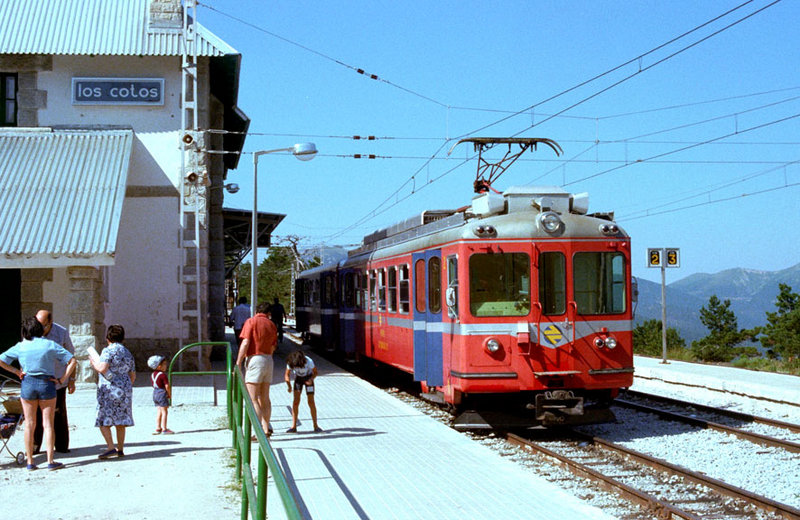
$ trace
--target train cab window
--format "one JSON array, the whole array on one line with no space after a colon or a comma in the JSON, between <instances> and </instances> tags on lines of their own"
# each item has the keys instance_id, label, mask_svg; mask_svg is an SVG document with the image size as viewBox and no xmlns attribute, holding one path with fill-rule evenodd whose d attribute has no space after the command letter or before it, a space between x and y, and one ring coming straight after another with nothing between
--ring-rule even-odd
<instances>
[{"instance_id":1,"label":"train cab window","mask_svg":"<svg viewBox=\"0 0 800 520\"><path fill-rule=\"evenodd\" d=\"M539 301L544 315L557 315L566 313L566 263L564 254L560 252L544 252L539 255Z\"/></svg>"},{"instance_id":2,"label":"train cab window","mask_svg":"<svg viewBox=\"0 0 800 520\"><path fill-rule=\"evenodd\" d=\"M428 291L429 309L431 313L439 313L441 310L441 261L439 257L431 257L428 262Z\"/></svg>"},{"instance_id":3,"label":"train cab window","mask_svg":"<svg viewBox=\"0 0 800 520\"><path fill-rule=\"evenodd\" d=\"M359 301L359 310L368 310L368 275L366 272L362 272L359 277Z\"/></svg>"},{"instance_id":4,"label":"train cab window","mask_svg":"<svg viewBox=\"0 0 800 520\"><path fill-rule=\"evenodd\" d=\"M414 268L415 278L415 307L417 312L425 313L426 309L425 275L425 264L424 260L420 259L415 262Z\"/></svg>"},{"instance_id":5,"label":"train cab window","mask_svg":"<svg viewBox=\"0 0 800 520\"><path fill-rule=\"evenodd\" d=\"M318 304L320 302L319 293L320 288L319 287L319 280L314 279L316 280L313 280L313 285L311 297L311 304L314 305Z\"/></svg>"},{"instance_id":6,"label":"train cab window","mask_svg":"<svg viewBox=\"0 0 800 520\"><path fill-rule=\"evenodd\" d=\"M371 270L369 277L369 308L372 312L377 310L377 270Z\"/></svg>"},{"instance_id":7,"label":"train cab window","mask_svg":"<svg viewBox=\"0 0 800 520\"><path fill-rule=\"evenodd\" d=\"M399 272L399 308L400 312L405 314L409 313L410 309L409 286L409 269L408 265L401 265Z\"/></svg>"},{"instance_id":8,"label":"train cab window","mask_svg":"<svg viewBox=\"0 0 800 520\"><path fill-rule=\"evenodd\" d=\"M386 269L379 269L377 272L377 286L378 310L381 312L385 312L387 307L386 296Z\"/></svg>"},{"instance_id":9,"label":"train cab window","mask_svg":"<svg viewBox=\"0 0 800 520\"><path fill-rule=\"evenodd\" d=\"M473 254L469 259L469 286L470 312L477 317L500 316L524 316L530 313L530 262L529 255L522 253L493 253L491 254Z\"/></svg>"},{"instance_id":10,"label":"train cab window","mask_svg":"<svg viewBox=\"0 0 800 520\"><path fill-rule=\"evenodd\" d=\"M390 266L387 271L388 293L387 308L389 312L397 312L397 267L393 266Z\"/></svg>"},{"instance_id":11,"label":"train cab window","mask_svg":"<svg viewBox=\"0 0 800 520\"><path fill-rule=\"evenodd\" d=\"M574 294L578 313L583 315L614 314L624 313L626 309L625 258L622 253L612 252L581 252L574 255L573 262Z\"/></svg>"},{"instance_id":12,"label":"train cab window","mask_svg":"<svg viewBox=\"0 0 800 520\"><path fill-rule=\"evenodd\" d=\"M449 256L447 259L447 273L448 285L446 290L445 299L448 310L448 316L451 318L458 318L458 308L457 304L458 300L458 281L457 260L457 256Z\"/></svg>"}]
</instances>

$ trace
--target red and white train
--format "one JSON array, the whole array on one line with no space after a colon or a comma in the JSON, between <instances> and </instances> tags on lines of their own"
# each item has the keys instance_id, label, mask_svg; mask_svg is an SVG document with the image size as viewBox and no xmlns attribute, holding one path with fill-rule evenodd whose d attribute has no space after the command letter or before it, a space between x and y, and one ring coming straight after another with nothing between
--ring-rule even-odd
<instances>
[{"instance_id":1,"label":"red and white train","mask_svg":"<svg viewBox=\"0 0 800 520\"><path fill-rule=\"evenodd\" d=\"M453 211L429 211L364 237L362 245L341 262L305 271L296 280L297 329L352 357L369 358L412 374L428 398L459 407L477 399L487 410L461 416L455 425L467 428L484 426L493 409L519 408L515 412L527 426L577 424L610 419L608 405L621 389L631 386L633 378L630 238L614 223L612 213L588 214L588 195L574 195L555 187L512 187L501 193L494 192L479 168L476 195L469 206ZM555 142L536 138L492 139L469 139L480 152L498 144L520 145L521 153L543 142L558 152Z\"/></svg>"}]
</instances>

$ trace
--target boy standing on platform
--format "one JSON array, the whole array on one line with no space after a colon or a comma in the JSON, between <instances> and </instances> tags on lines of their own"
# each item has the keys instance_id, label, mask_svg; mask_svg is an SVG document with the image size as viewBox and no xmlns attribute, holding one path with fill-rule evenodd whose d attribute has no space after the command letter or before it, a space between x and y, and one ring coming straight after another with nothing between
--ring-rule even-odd
<instances>
[{"instance_id":1,"label":"boy standing on platform","mask_svg":"<svg viewBox=\"0 0 800 520\"><path fill-rule=\"evenodd\" d=\"M148 359L147 364L154 371L151 375L151 380L153 388L153 399L154 403L157 408L156 429L153 434L174 434L167 426L169 400L171 396L171 391L168 378L165 372L168 367L167 359L163 356L155 355Z\"/></svg>"},{"instance_id":2,"label":"boy standing on platform","mask_svg":"<svg viewBox=\"0 0 800 520\"><path fill-rule=\"evenodd\" d=\"M301 394L303 387L306 390L307 400L314 428L313 432L322 432L317 423L317 412L315 402L315 390L314 381L318 373L313 361L300 350L295 350L287 356L287 365L285 373L285 381L287 385L287 391L292 393L291 375L295 375L294 386L294 392L292 408L292 426L287 431L287 433L296 433Z\"/></svg>"}]
</instances>

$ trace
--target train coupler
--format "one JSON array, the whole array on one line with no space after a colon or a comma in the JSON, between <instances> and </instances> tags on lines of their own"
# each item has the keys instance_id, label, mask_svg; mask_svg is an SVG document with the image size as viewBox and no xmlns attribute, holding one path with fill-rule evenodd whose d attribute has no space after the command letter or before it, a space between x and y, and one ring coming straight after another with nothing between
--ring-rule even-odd
<instances>
[{"instance_id":1,"label":"train coupler","mask_svg":"<svg viewBox=\"0 0 800 520\"><path fill-rule=\"evenodd\" d=\"M536 414L536 419L546 426L551 426L574 423L574 419L584 415L584 397L575 396L572 391L564 390L557 390L553 391L549 391L536 395L534 404L528 404L528 408L534 409Z\"/></svg>"}]
</instances>

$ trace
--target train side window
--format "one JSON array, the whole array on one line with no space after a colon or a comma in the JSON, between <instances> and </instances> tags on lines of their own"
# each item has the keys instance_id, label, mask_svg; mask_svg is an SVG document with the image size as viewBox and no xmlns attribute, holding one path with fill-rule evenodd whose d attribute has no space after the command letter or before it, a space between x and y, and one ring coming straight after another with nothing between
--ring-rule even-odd
<instances>
[{"instance_id":1,"label":"train side window","mask_svg":"<svg viewBox=\"0 0 800 520\"><path fill-rule=\"evenodd\" d=\"M387 308L389 312L397 312L397 268L398 267L394 266L389 267L387 272L388 286L388 295Z\"/></svg>"},{"instance_id":2,"label":"train side window","mask_svg":"<svg viewBox=\"0 0 800 520\"><path fill-rule=\"evenodd\" d=\"M354 273L350 272L346 272L343 277L342 306L349 309L355 307L355 296L354 277Z\"/></svg>"},{"instance_id":3,"label":"train side window","mask_svg":"<svg viewBox=\"0 0 800 520\"><path fill-rule=\"evenodd\" d=\"M565 313L566 309L566 266L564 253L558 252L544 252L539 255L539 300L542 307L542 313L545 315L556 315Z\"/></svg>"},{"instance_id":4,"label":"train side window","mask_svg":"<svg viewBox=\"0 0 800 520\"><path fill-rule=\"evenodd\" d=\"M530 311L530 256L524 253L490 253L472 254L469 259L469 304L472 315L477 317L500 316L527 316Z\"/></svg>"},{"instance_id":5,"label":"train side window","mask_svg":"<svg viewBox=\"0 0 800 520\"><path fill-rule=\"evenodd\" d=\"M425 264L424 260L420 259L415 262L414 268L415 278L415 307L417 312L425 313L426 309L425 276Z\"/></svg>"},{"instance_id":6,"label":"train side window","mask_svg":"<svg viewBox=\"0 0 800 520\"><path fill-rule=\"evenodd\" d=\"M332 307L336 304L335 279L333 275L324 277L323 282L323 306L328 307Z\"/></svg>"},{"instance_id":7,"label":"train side window","mask_svg":"<svg viewBox=\"0 0 800 520\"><path fill-rule=\"evenodd\" d=\"M612 252L582 252L574 254L573 263L574 295L577 306L577 312L583 315L616 314L624 313L626 308L625 258L622 253Z\"/></svg>"},{"instance_id":8,"label":"train side window","mask_svg":"<svg viewBox=\"0 0 800 520\"><path fill-rule=\"evenodd\" d=\"M445 298L448 310L448 316L451 318L458 318L458 308L457 304L458 300L458 283L457 260L457 256L449 256L447 259L447 270L448 286L446 291Z\"/></svg>"},{"instance_id":9,"label":"train side window","mask_svg":"<svg viewBox=\"0 0 800 520\"><path fill-rule=\"evenodd\" d=\"M312 300L311 304L315 305L319 303L320 303L320 295L319 297L320 287L319 280L315 279L314 281L313 279Z\"/></svg>"},{"instance_id":10,"label":"train side window","mask_svg":"<svg viewBox=\"0 0 800 520\"><path fill-rule=\"evenodd\" d=\"M385 312L387 307L386 296L386 271L383 267L377 271L378 305L378 310L381 312Z\"/></svg>"},{"instance_id":11,"label":"train side window","mask_svg":"<svg viewBox=\"0 0 800 520\"><path fill-rule=\"evenodd\" d=\"M409 313L410 309L409 286L409 269L408 265L401 265L399 275L399 306L400 312L405 314Z\"/></svg>"},{"instance_id":12,"label":"train side window","mask_svg":"<svg viewBox=\"0 0 800 520\"><path fill-rule=\"evenodd\" d=\"M431 257L428 262L428 288L429 310L433 313L439 313L441 310L441 261L439 257Z\"/></svg>"}]
</instances>

